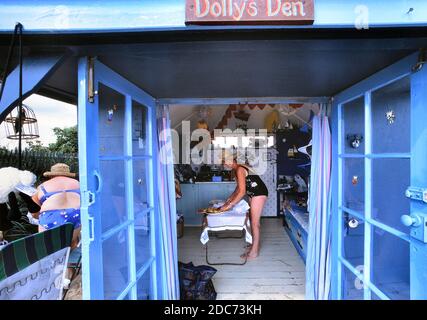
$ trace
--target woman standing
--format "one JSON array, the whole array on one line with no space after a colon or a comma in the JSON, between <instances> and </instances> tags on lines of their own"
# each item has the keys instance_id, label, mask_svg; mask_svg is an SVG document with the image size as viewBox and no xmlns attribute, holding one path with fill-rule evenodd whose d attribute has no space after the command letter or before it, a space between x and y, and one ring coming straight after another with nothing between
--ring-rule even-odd
<instances>
[{"instance_id":1,"label":"woman standing","mask_svg":"<svg viewBox=\"0 0 427 320\"><path fill-rule=\"evenodd\" d=\"M40 213L35 213L35 218L39 218L39 232L67 223L72 223L74 226L74 231L71 248L74 249L77 245L79 241L79 236L81 227L80 216L80 190L79 181L75 179L76 174L71 172L68 165L61 163L57 163L51 167L51 171L44 173L44 176L50 179L43 183L37 188L37 192L33 197L33 201L41 206Z\"/></svg>"},{"instance_id":2,"label":"woman standing","mask_svg":"<svg viewBox=\"0 0 427 320\"><path fill-rule=\"evenodd\" d=\"M250 212L250 219L253 241L252 246L249 247L247 252L242 255L242 258L255 258L259 255L260 245L260 220L263 208L268 196L268 189L260 177L255 173L253 169L248 166L237 163L236 158L231 153L225 152L223 160L223 164L225 167L233 170L236 178L237 186L235 190L220 209L225 211L229 210L241 200L246 194L249 198Z\"/></svg>"}]
</instances>

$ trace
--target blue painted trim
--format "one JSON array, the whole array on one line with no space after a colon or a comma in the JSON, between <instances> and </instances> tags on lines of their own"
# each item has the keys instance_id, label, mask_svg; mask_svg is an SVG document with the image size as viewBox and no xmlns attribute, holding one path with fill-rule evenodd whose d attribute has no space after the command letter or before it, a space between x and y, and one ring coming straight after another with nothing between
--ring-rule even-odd
<instances>
[{"instance_id":1,"label":"blue painted trim","mask_svg":"<svg viewBox=\"0 0 427 320\"><path fill-rule=\"evenodd\" d=\"M218 97L216 98L162 98L157 100L157 104L174 105L213 105L236 104L242 103L257 104L285 103L327 103L331 97L228 97Z\"/></svg>"},{"instance_id":2,"label":"blue painted trim","mask_svg":"<svg viewBox=\"0 0 427 320\"><path fill-rule=\"evenodd\" d=\"M344 104L360 97L368 91L374 91L379 89L389 84L405 77L412 73L411 67L415 65L418 59L418 53L414 53L409 56L386 68L373 75L338 94L334 98L334 102L337 104Z\"/></svg>"},{"instance_id":3,"label":"blue painted trim","mask_svg":"<svg viewBox=\"0 0 427 320\"><path fill-rule=\"evenodd\" d=\"M147 126L149 134L148 141L152 140L152 114L154 113L155 101L153 97L112 70L100 62L95 59L95 72L96 78L105 85L126 96L125 131L126 138L125 147L125 156L120 158L125 158L126 168L125 174L126 176L126 203L129 225L128 224L129 271L130 281L135 284L131 289L130 299L137 299L137 279L135 241L135 232L133 198L133 161L137 159L144 159L151 168L149 181L147 185L148 191L152 198L152 192L156 185L151 178L154 170L152 168L153 157L147 156L143 156L133 157L132 144L132 102L133 100L145 106L148 112L147 119ZM150 227L151 245L151 256L155 258L158 254L158 248L155 238L160 228L160 224L154 222L153 215L153 211L151 211ZM154 265L151 269L151 286L150 298L157 299L156 287L157 285L157 271L155 268L156 259L149 259L150 263ZM148 147L149 151L152 146L149 143ZM152 154L152 150L148 152Z\"/></svg>"},{"instance_id":4,"label":"blue painted trim","mask_svg":"<svg viewBox=\"0 0 427 320\"><path fill-rule=\"evenodd\" d=\"M412 152L411 165L411 186L427 187L427 142L426 119L427 83L427 67L425 64L422 69L411 75L411 148ZM411 263L410 270L411 285L410 294L411 299L427 299L427 276L426 272L427 260L427 244L414 238L411 240L410 255L410 259ZM418 201L410 200L410 208L411 214L427 215L427 205Z\"/></svg>"},{"instance_id":5,"label":"blue painted trim","mask_svg":"<svg viewBox=\"0 0 427 320\"><path fill-rule=\"evenodd\" d=\"M298 253L301 257L304 262L304 264L306 263L307 249L307 239L308 235L306 230L305 230L294 216L288 211L290 210L285 210L284 213L284 218L289 228L285 226L284 228L292 242ZM294 233L295 232L300 232L302 240L303 240L301 244L304 248L301 248L297 238Z\"/></svg>"},{"instance_id":6,"label":"blue painted trim","mask_svg":"<svg viewBox=\"0 0 427 320\"><path fill-rule=\"evenodd\" d=\"M369 154L343 154L337 155L341 158L350 159L357 159L366 158L364 157L371 159L408 159L412 157L411 153L373 153Z\"/></svg>"},{"instance_id":7,"label":"blue painted trim","mask_svg":"<svg viewBox=\"0 0 427 320\"><path fill-rule=\"evenodd\" d=\"M136 277L136 281L140 281L139 280L145 273L153 264L155 260L155 257L150 257L148 261L145 263L143 265L138 271L137 269Z\"/></svg>"},{"instance_id":8,"label":"blue painted trim","mask_svg":"<svg viewBox=\"0 0 427 320\"><path fill-rule=\"evenodd\" d=\"M380 222L372 218L369 218L365 216L363 216L363 213L344 207L340 207L341 210L355 217L360 220L367 222L372 225L389 233L405 241L410 241L410 239L409 235L394 228Z\"/></svg>"},{"instance_id":9,"label":"blue painted trim","mask_svg":"<svg viewBox=\"0 0 427 320\"><path fill-rule=\"evenodd\" d=\"M166 286L166 281L164 281L165 271L165 263L163 260L163 247L162 238L166 236L162 234L159 205L158 204L159 198L157 194L158 190L157 170L157 149L156 144L157 138L157 128L156 123L157 119L156 114L156 102L152 99L148 107L147 120L148 135L147 142L148 155L153 159L148 162L149 168L149 184L152 188L149 188L149 192L150 206L154 207L150 212L150 227L152 231L151 236L151 254L157 258L153 262L153 266L151 269L152 286L151 291L151 296L155 299L163 299L166 295L167 288L162 286L162 284ZM162 279L162 283L159 285L159 279ZM163 288L164 289L159 293L159 288Z\"/></svg>"},{"instance_id":10,"label":"blue painted trim","mask_svg":"<svg viewBox=\"0 0 427 320\"><path fill-rule=\"evenodd\" d=\"M360 212L344 207L339 207L339 209L363 221L365 221L365 218L362 212Z\"/></svg>"},{"instance_id":11,"label":"blue painted trim","mask_svg":"<svg viewBox=\"0 0 427 320\"><path fill-rule=\"evenodd\" d=\"M37 92L37 91L44 83L63 63L69 55L69 52L65 52L60 54L45 54L41 56L25 56L23 59L23 86L22 90L23 94L23 100L32 94ZM9 73L6 80L2 98L0 102L0 123L4 120L8 113L15 107L16 107L19 99L19 64L14 70Z\"/></svg>"},{"instance_id":12,"label":"blue painted trim","mask_svg":"<svg viewBox=\"0 0 427 320\"><path fill-rule=\"evenodd\" d=\"M372 227L370 223L365 223L364 228L365 228L364 233L364 283L368 285L371 281L372 259L372 248L373 244ZM364 99L364 117L365 121L364 125L365 129L365 154L371 154L372 150L372 118L371 91L366 91ZM366 157L364 161L365 163L365 172L364 176L365 184L365 195L364 193L365 205L364 211L366 221L370 220L372 216L372 160ZM364 286L364 300L371 300L371 292L368 286Z\"/></svg>"},{"instance_id":13,"label":"blue painted trim","mask_svg":"<svg viewBox=\"0 0 427 320\"><path fill-rule=\"evenodd\" d=\"M78 74L79 82L79 158L82 195L97 188L92 173L99 169L99 160L120 160L125 162L125 189L127 221L122 224L102 233L101 217L99 203L95 203L89 208L86 200L82 196L82 208L83 276L83 298L88 299L104 299L103 282L103 266L102 243L120 230L127 229L128 233L128 249L129 283L119 295L119 300L129 295L129 299L137 299L137 279L135 241L135 228L133 200L133 164L134 158L132 152L132 101L134 100L146 106L151 116L154 108L154 99L143 91L95 59L95 88L97 92L100 82L126 96L125 122L124 129L125 137L124 156L99 157L98 134L97 126L98 120L98 94L95 95L94 103L89 103L87 97L87 58L80 58ZM89 227L89 218L94 218L95 239L90 242ZM148 263L154 265L156 252L156 246L152 251L153 258L149 259ZM141 156L137 159L143 159L152 164L153 158L149 156ZM160 225L152 223L151 234L156 234L156 229ZM156 288L156 273L154 272L152 287ZM152 189L156 186L152 183L147 186ZM157 298L156 294L150 296ZM147 208L152 212L153 208Z\"/></svg>"},{"instance_id":14,"label":"blue painted trim","mask_svg":"<svg viewBox=\"0 0 427 320\"><path fill-rule=\"evenodd\" d=\"M326 30L330 29L334 30L338 30L342 29L360 32L369 32L369 30L357 30L353 22L349 23L339 23L329 22L331 23L308 25L255 25L249 26L245 25L213 26L191 25L187 26L180 26L176 25L172 26L162 26L154 27L148 26L137 27L133 26L112 28L111 26L83 28L56 28L52 27L46 28L37 28L31 27L25 28L25 34L32 35L48 35L52 34L61 35L67 35L74 34L79 35L90 34L96 35L120 33L148 33L159 32L206 31L246 31L269 30ZM411 23L402 23L397 22L393 23L385 23L371 24L369 28L371 30L390 28L401 29L419 28L427 26L427 22ZM0 34L6 34L8 35L13 33L14 24L3 27L0 24Z\"/></svg>"},{"instance_id":15,"label":"blue painted trim","mask_svg":"<svg viewBox=\"0 0 427 320\"><path fill-rule=\"evenodd\" d=\"M128 228L128 226L133 224L134 222L133 218L132 220L128 220L123 223L116 226L104 232L101 237L101 241L103 242L107 240L111 237L119 232L124 229Z\"/></svg>"},{"instance_id":16,"label":"blue painted trim","mask_svg":"<svg viewBox=\"0 0 427 320\"><path fill-rule=\"evenodd\" d=\"M372 283L371 282L367 283L363 282L364 280L364 274L363 274L352 266L350 262L349 262L344 258L340 258L340 262L351 272L360 280L364 283L364 286L374 292L380 299L385 300L390 300L390 298L382 292Z\"/></svg>"},{"instance_id":17,"label":"blue painted trim","mask_svg":"<svg viewBox=\"0 0 427 320\"><path fill-rule=\"evenodd\" d=\"M332 163L331 186L331 191L332 195L337 195L332 197L332 207L331 211L332 227L331 264L331 299L336 300L340 300L342 297L342 267L338 259L342 251L342 227L340 223L343 212L338 208L342 206L342 160L338 158L338 154L342 153L342 138L341 134L342 130L342 114L341 107L334 102L332 106L331 121L332 147Z\"/></svg>"},{"instance_id":18,"label":"blue painted trim","mask_svg":"<svg viewBox=\"0 0 427 320\"><path fill-rule=\"evenodd\" d=\"M369 153L371 154L366 154L366 158L371 159L409 159L412 157L411 153L381 153L375 154Z\"/></svg>"},{"instance_id":19,"label":"blue painted trim","mask_svg":"<svg viewBox=\"0 0 427 320\"><path fill-rule=\"evenodd\" d=\"M125 289L120 293L116 299L117 300L122 300L127 297L130 292L129 300L131 300L133 299L133 295L132 291L135 287L136 286L136 282L134 281L130 281L132 282L129 282Z\"/></svg>"},{"instance_id":20,"label":"blue painted trim","mask_svg":"<svg viewBox=\"0 0 427 320\"><path fill-rule=\"evenodd\" d=\"M369 287L373 293L374 292L380 299L385 300L391 300L390 298L379 289L372 283L369 283Z\"/></svg>"},{"instance_id":21,"label":"blue painted trim","mask_svg":"<svg viewBox=\"0 0 427 320\"><path fill-rule=\"evenodd\" d=\"M136 280L130 282L122 292L117 298L117 300L123 300L129 293L129 291L131 291L137 287L137 283L139 280L152 265L155 257L151 257L138 271L136 276ZM134 299L134 298L131 292L131 296L128 298Z\"/></svg>"},{"instance_id":22,"label":"blue painted trim","mask_svg":"<svg viewBox=\"0 0 427 320\"><path fill-rule=\"evenodd\" d=\"M101 156L98 158L102 161L116 161L133 160L148 160L153 158L149 155L131 156L114 156L110 155L112 156Z\"/></svg>"},{"instance_id":23,"label":"blue painted trim","mask_svg":"<svg viewBox=\"0 0 427 320\"><path fill-rule=\"evenodd\" d=\"M285 228L285 231L288 235L295 248L299 255L302 259L305 265L306 261L306 255L301 248L298 243L296 238L293 234L291 230L287 228Z\"/></svg>"},{"instance_id":24,"label":"blue painted trim","mask_svg":"<svg viewBox=\"0 0 427 320\"><path fill-rule=\"evenodd\" d=\"M339 154L338 156L339 158L348 159L354 159L363 158L365 157L364 154Z\"/></svg>"},{"instance_id":25,"label":"blue painted trim","mask_svg":"<svg viewBox=\"0 0 427 320\"><path fill-rule=\"evenodd\" d=\"M105 85L125 95L128 95L132 97L132 99L147 107L148 108L152 108L154 99L153 97L120 75L97 60L95 60L95 77L101 81Z\"/></svg>"},{"instance_id":26,"label":"blue painted trim","mask_svg":"<svg viewBox=\"0 0 427 320\"><path fill-rule=\"evenodd\" d=\"M135 155L131 157L133 158L131 159L136 160L151 160L153 159L152 155ZM151 138L148 142L147 140L148 146L148 150L149 150L153 149L151 147Z\"/></svg>"},{"instance_id":27,"label":"blue painted trim","mask_svg":"<svg viewBox=\"0 0 427 320\"><path fill-rule=\"evenodd\" d=\"M86 157L87 153L86 132L86 126L87 122L86 115L86 103L87 83L86 78L87 62L85 58L81 58L78 63L78 124L78 136L79 172L79 176L81 192L81 205L80 209L82 226L87 226L82 229L82 287L82 297L85 301L90 298L90 274L89 270L90 266L90 260L89 262L90 252L89 248L90 238L88 204L88 198L84 195L87 190L87 166Z\"/></svg>"},{"instance_id":28,"label":"blue painted trim","mask_svg":"<svg viewBox=\"0 0 427 320\"><path fill-rule=\"evenodd\" d=\"M410 242L411 239L409 235L394 228L384 224L378 221L371 218L366 218L365 221L366 221L373 226L374 226L387 232L405 241Z\"/></svg>"},{"instance_id":29,"label":"blue painted trim","mask_svg":"<svg viewBox=\"0 0 427 320\"><path fill-rule=\"evenodd\" d=\"M96 200L90 207L87 201L88 192L91 192L98 196L101 190L97 193L97 188L94 177L94 173L99 170L99 163L98 158L99 152L97 122L98 124L98 97L96 96L93 104L88 101L88 81L87 76L88 64L87 57L81 57L78 63L78 121L79 159L79 171L80 187L82 196L81 211L82 233L82 283L83 299L103 299L104 295L104 284L102 263L103 259L102 250L102 229L100 209L100 204ZM89 220L93 220L93 242L92 240Z\"/></svg>"},{"instance_id":30,"label":"blue painted trim","mask_svg":"<svg viewBox=\"0 0 427 320\"><path fill-rule=\"evenodd\" d=\"M125 99L125 139L124 150L127 158L125 162L125 185L126 203L127 219L131 222L128 227L128 256L129 278L129 282L136 282L136 243L135 238L134 203L134 187L133 183L134 179L133 172L133 164L132 155L133 151L132 144L132 135L133 131L132 122L132 97L126 94ZM135 285L131 287L130 294L130 300L137 300L137 286Z\"/></svg>"},{"instance_id":31,"label":"blue painted trim","mask_svg":"<svg viewBox=\"0 0 427 320\"><path fill-rule=\"evenodd\" d=\"M365 221L364 252L364 261L365 271L363 276L363 280L366 285L364 292L364 299L371 299L371 292L373 292L379 297L383 299L390 299L371 283L371 273L373 236L372 232L374 227L379 228L405 241L413 243L409 235L395 229L372 218L372 163L373 159L401 158L406 159L413 159L415 149L413 144L411 153L388 153L378 154L372 153L372 132L371 93L376 90L401 79L412 73L412 67L417 63L418 53L415 53L386 68L346 90L340 93L333 98L335 108L340 112L343 104L364 96L365 104L365 149L363 155L358 155L342 154L343 141L339 139L343 137L344 131L344 125L341 113L338 120L338 155L333 154L338 158L338 179L342 180L342 161L346 158L363 158L365 162L365 206L364 215L343 206L339 202L338 211L338 234L341 230L340 227L343 210ZM337 265L344 264L345 259L341 256L341 251L338 251L338 260L342 262ZM425 111L417 115L419 119L423 118ZM342 201L342 194L338 193L338 201ZM411 173L417 167L411 165ZM411 269L414 265L411 259ZM342 281L341 277L338 281Z\"/></svg>"},{"instance_id":32,"label":"blue painted trim","mask_svg":"<svg viewBox=\"0 0 427 320\"><path fill-rule=\"evenodd\" d=\"M361 13L356 12L356 6L362 4L367 7L369 20L369 26L373 28L381 26L400 26L425 25L427 19L425 15L427 9L424 1L395 1L390 6L386 0L366 0L362 2L355 0L340 1L336 0L329 0L315 1L315 20L313 25L301 26L185 26L185 1L181 0L155 1L142 0L138 1L127 1L125 6L118 1L108 0L93 3L89 6L84 6L81 1L46 1L42 3L27 1L11 1L3 0L1 10L5 13L0 21L0 28L6 30L13 28L14 21L21 21L30 30L48 30L52 32L76 30L76 32L107 30L111 32L117 30L129 29L133 30L156 29L192 29L196 30L225 29L246 29L281 28L285 29L294 28L309 28L320 29L326 27L342 28L343 26L354 28L355 23ZM411 6L415 10L410 14L406 12ZM19 10L15 9L19 3Z\"/></svg>"},{"instance_id":33,"label":"blue painted trim","mask_svg":"<svg viewBox=\"0 0 427 320\"><path fill-rule=\"evenodd\" d=\"M339 258L340 262L351 272L356 276L363 282L364 280L363 272L362 274L360 271L353 267L353 266L349 261L342 257Z\"/></svg>"}]
</instances>

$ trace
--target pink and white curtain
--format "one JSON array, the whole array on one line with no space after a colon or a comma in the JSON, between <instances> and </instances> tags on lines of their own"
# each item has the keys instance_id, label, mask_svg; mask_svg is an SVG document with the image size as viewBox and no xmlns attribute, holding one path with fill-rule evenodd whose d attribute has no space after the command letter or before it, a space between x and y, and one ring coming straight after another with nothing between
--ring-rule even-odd
<instances>
[{"instance_id":1,"label":"pink and white curtain","mask_svg":"<svg viewBox=\"0 0 427 320\"><path fill-rule=\"evenodd\" d=\"M158 150L158 159L157 164L158 168L158 179L159 211L161 224L160 228L162 245L161 260L164 265L164 271L162 275L164 286L163 290L165 293L164 299L172 300L179 299L178 255L177 254L177 235L176 226L177 224L174 173L172 147L172 140L170 126L169 107L166 105L160 105L157 109Z\"/></svg>"}]
</instances>

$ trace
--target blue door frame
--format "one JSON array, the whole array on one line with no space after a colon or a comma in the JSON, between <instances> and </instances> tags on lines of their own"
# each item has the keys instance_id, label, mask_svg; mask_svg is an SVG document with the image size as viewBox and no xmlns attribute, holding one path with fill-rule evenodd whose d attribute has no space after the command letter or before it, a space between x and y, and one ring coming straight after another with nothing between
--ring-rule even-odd
<instances>
[{"instance_id":1,"label":"blue door frame","mask_svg":"<svg viewBox=\"0 0 427 320\"><path fill-rule=\"evenodd\" d=\"M161 299L164 293L162 270L159 220L157 204L157 190L154 183L157 179L157 171L154 166L157 162L156 115L156 104L154 98L107 67L97 60L84 57L79 59L78 70L78 87L79 158L81 191L82 243L82 279L84 299L136 299L140 298ZM135 147L135 117L139 122L139 112L141 123L137 126L145 129L145 144L140 144L139 149ZM115 105L116 100L111 101L111 109L104 113L100 110L110 103L109 99L121 99L122 105ZM117 126L108 127L115 117L120 121ZM121 186L123 190L118 197L114 193L114 189ZM88 94L91 86L94 94L91 102ZM104 139L107 151L103 151L100 139ZM146 222L141 225L136 223L140 216ZM110 182L110 176L116 176L118 183ZM113 144L114 134L118 135L118 144ZM124 261L120 261L119 254L124 254ZM141 208L134 206L137 202L141 204ZM122 212L118 221L117 212ZM115 206L124 210L114 210ZM113 270L113 265L117 265L117 270ZM142 239L144 243L135 243ZM94 80L91 84L91 74ZM142 197L140 203L137 198Z\"/></svg>"},{"instance_id":2,"label":"blue door frame","mask_svg":"<svg viewBox=\"0 0 427 320\"><path fill-rule=\"evenodd\" d=\"M423 221L419 226L412 225L408 232L402 232L398 226L380 221L373 214L374 202L377 201L372 194L376 192L374 173L379 168L373 165L374 161L406 161L410 166L410 179L410 186L427 188L427 134L425 122L425 101L427 101L427 67L415 73L412 68L418 63L418 54L413 54L375 74L334 97L332 114L333 150L333 195L333 236L332 299L344 299L343 285L349 275L359 282L360 298L367 299L393 299L374 283L373 276L376 263L374 255L375 246L379 246L377 233L385 234L397 243L407 243L409 272L410 299L427 299L427 276L425 270L427 259L427 246L425 239L427 204L415 199L408 200L408 212L401 213ZM382 153L373 151L373 141L378 133L373 131L374 122L373 114L377 106L373 101L374 95L381 89L409 78L410 86L410 117L408 121L410 127L409 152L396 152ZM344 191L346 183L345 179L346 161L358 161L363 168L364 206L360 211L346 207ZM357 100L361 101L361 109L365 119L359 124L364 130L363 144L365 149L357 153L349 153L346 144L345 128L349 121L344 115L344 107ZM363 242L353 248L354 252L361 249L363 255L360 269L345 256L344 239L345 233L344 220L347 215L358 220ZM399 169L388 173L391 176L399 173ZM393 256L396 252L390 251L388 255ZM402 195L388 195L405 197L405 191ZM383 185L384 191L390 187ZM357 176L353 182L357 184ZM389 268L396 267L389 264Z\"/></svg>"}]
</instances>

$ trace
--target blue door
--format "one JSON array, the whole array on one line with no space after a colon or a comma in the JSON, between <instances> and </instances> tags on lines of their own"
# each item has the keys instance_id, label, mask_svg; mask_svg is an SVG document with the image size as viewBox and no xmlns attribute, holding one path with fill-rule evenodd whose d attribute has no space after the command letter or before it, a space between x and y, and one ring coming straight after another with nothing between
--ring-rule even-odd
<instances>
[{"instance_id":1,"label":"blue door","mask_svg":"<svg viewBox=\"0 0 427 320\"><path fill-rule=\"evenodd\" d=\"M427 67L419 69L418 54L414 54L381 71L334 97L334 150L335 190L334 213L335 217L333 285L333 299L427 299L427 169L427 128L425 103L427 99Z\"/></svg>"},{"instance_id":2,"label":"blue door","mask_svg":"<svg viewBox=\"0 0 427 320\"><path fill-rule=\"evenodd\" d=\"M153 133L155 129L155 99L95 59L85 57L80 59L78 68L79 88L78 114L79 136L79 159L82 200L81 204L82 220L82 278L84 299L157 299L156 260L155 204L155 191L153 187L155 178Z\"/></svg>"}]
</instances>

